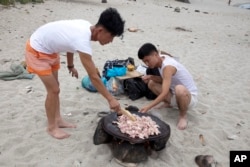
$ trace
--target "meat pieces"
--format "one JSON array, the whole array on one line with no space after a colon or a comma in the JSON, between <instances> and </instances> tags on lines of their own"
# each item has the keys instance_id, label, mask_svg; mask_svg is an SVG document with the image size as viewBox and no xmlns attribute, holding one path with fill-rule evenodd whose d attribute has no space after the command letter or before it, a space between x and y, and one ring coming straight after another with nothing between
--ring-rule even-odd
<instances>
[{"instance_id":1,"label":"meat pieces","mask_svg":"<svg viewBox=\"0 0 250 167\"><path fill-rule=\"evenodd\" d=\"M113 123L117 124L121 132L127 134L132 138L136 138L137 137L142 139L146 139L151 135L156 135L160 134L159 127L156 123L156 122L151 119L151 117L147 116L141 116L141 117L135 114L133 114L136 119L136 121L134 121L130 120L127 116L123 115L119 116L117 120L118 121L113 121Z\"/></svg>"}]
</instances>

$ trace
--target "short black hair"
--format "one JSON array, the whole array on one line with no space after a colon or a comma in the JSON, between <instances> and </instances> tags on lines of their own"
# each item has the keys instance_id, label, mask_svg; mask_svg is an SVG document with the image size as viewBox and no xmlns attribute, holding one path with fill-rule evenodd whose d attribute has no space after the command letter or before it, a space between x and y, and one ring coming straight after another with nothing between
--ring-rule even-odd
<instances>
[{"instance_id":1,"label":"short black hair","mask_svg":"<svg viewBox=\"0 0 250 167\"><path fill-rule=\"evenodd\" d=\"M96 25L97 26L102 26L114 36L121 36L123 34L124 30L124 26L125 22L121 17L117 10L114 8L110 8L112 7L108 8L102 12Z\"/></svg>"},{"instance_id":2,"label":"short black hair","mask_svg":"<svg viewBox=\"0 0 250 167\"><path fill-rule=\"evenodd\" d=\"M142 60L145 56L149 56L152 52L157 52L157 48L152 44L150 43L146 43L142 45L138 51L138 58Z\"/></svg>"}]
</instances>

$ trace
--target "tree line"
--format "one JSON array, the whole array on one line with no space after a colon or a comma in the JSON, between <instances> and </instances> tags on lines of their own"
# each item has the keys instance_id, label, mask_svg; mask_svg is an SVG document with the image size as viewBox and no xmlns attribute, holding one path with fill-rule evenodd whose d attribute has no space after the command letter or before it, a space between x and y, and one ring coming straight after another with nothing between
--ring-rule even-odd
<instances>
[{"instance_id":1,"label":"tree line","mask_svg":"<svg viewBox=\"0 0 250 167\"><path fill-rule=\"evenodd\" d=\"M5 6L15 5L15 2L18 2L22 4L31 3L42 3L45 1L41 0L0 0L0 4L4 5Z\"/></svg>"}]
</instances>

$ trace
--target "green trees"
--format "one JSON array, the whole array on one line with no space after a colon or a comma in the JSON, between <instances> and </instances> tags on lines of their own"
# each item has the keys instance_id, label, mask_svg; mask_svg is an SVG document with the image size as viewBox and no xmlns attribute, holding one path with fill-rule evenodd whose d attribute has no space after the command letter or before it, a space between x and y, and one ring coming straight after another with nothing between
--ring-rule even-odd
<instances>
[{"instance_id":1,"label":"green trees","mask_svg":"<svg viewBox=\"0 0 250 167\"><path fill-rule=\"evenodd\" d=\"M36 3L42 3L45 1L41 0L0 0L0 4L7 6L12 5L16 4L14 3L16 2L20 2L22 4L31 3L29 2Z\"/></svg>"}]
</instances>

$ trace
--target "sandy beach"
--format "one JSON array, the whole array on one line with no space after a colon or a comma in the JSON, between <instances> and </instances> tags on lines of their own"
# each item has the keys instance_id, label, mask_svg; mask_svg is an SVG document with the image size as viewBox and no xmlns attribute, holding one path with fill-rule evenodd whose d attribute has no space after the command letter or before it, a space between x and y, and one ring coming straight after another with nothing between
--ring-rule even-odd
<instances>
[{"instance_id":1,"label":"sandy beach","mask_svg":"<svg viewBox=\"0 0 250 167\"><path fill-rule=\"evenodd\" d=\"M33 32L40 26L48 22L67 19L85 19L95 24L101 12L108 7L116 7L125 21L125 32L123 38L116 38L111 44L102 46L98 43L92 42L93 52L93 58L100 72L106 60L134 58L136 66L143 63L137 58L138 48L145 42L154 43L159 49L164 50L179 58L180 62L186 66L193 76L199 91L197 107L192 110L188 111L188 128L182 132L176 128L178 113L176 109L152 109L151 113L159 117L171 126L171 135L165 149L161 151L157 157L151 157L145 162L140 163L137 167L158 167L162 166L175 167L195 167L194 156L210 154L224 167L229 167L229 150L250 150L250 72L250 11L232 6L238 3L249 2L245 0L232 1L229 7L226 0L190 0L191 4L182 3L172 0L108 0L108 3L101 4L101 0L66 0L60 1L46 0L43 4L29 4L23 5L16 3L15 7L5 8L0 5L0 71L10 71L10 64L19 64L24 60L25 48L25 43ZM77 129L65 129L71 135L69 139L60 140L54 139L46 133L47 122L44 106L46 92L44 86L37 76L30 80L26 79L7 81L0 80L0 167L83 167L87 166L96 167L121 167L114 160L111 151L106 144L98 145L93 145L93 137L99 118L96 114L101 111L109 111L109 106L105 99L98 93L90 93L81 87L81 79L87 74L80 62L78 54L74 56L75 66L79 73L80 79L73 78L68 74L66 58L62 52L61 61L61 68L59 72L61 107L61 113L65 119L77 125ZM149 102L145 97L132 102L126 95L118 96L121 106L133 105L140 108ZM137 32L130 32L126 30L131 27L141 29ZM205 144L200 143L199 135L204 136ZM180 7L180 12L174 12L176 7Z\"/></svg>"}]
</instances>

